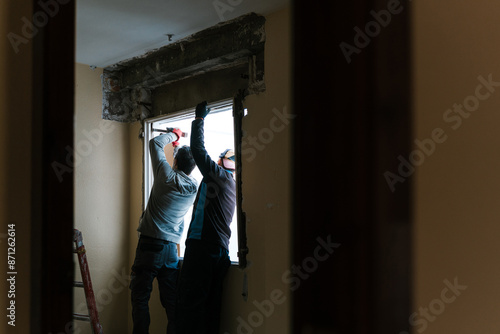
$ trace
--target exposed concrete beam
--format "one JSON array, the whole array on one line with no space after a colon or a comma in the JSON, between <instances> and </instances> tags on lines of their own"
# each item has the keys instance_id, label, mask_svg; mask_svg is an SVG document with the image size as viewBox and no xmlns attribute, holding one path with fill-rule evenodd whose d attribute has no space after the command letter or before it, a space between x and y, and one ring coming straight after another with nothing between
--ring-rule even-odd
<instances>
[{"instance_id":1,"label":"exposed concrete beam","mask_svg":"<svg viewBox=\"0 0 500 334\"><path fill-rule=\"evenodd\" d=\"M217 25L202 31L170 45L166 46L142 56L105 68L102 79L103 83L103 118L125 122L131 122L150 116L151 94L153 90L161 86L180 80L196 76L208 72L249 64L260 67L254 71L260 75L256 76L249 73L249 88L253 89L260 86L263 79L263 62L255 62L263 53L265 41L265 18L253 13Z\"/></svg>"},{"instance_id":2,"label":"exposed concrete beam","mask_svg":"<svg viewBox=\"0 0 500 334\"><path fill-rule=\"evenodd\" d=\"M194 107L199 102L205 100L211 102L232 98L240 89L246 89L248 86L248 79L246 78L248 71L248 65L244 65L207 73L200 77L193 77L171 83L160 87L154 90L152 95L154 116L164 115L169 113Z\"/></svg>"}]
</instances>

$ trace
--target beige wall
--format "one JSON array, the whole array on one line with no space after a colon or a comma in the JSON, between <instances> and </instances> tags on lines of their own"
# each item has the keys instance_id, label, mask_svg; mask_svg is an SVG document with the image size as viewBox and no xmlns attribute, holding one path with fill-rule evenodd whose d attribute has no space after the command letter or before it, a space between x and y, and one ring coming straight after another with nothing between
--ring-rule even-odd
<instances>
[{"instance_id":1,"label":"beige wall","mask_svg":"<svg viewBox=\"0 0 500 334\"><path fill-rule=\"evenodd\" d=\"M76 64L75 137L74 152L78 156L75 165L75 228L81 230L86 248L94 291L101 321L105 333L127 333L127 323L117 319L125 319L129 311L128 286L130 269L128 261L129 243L128 227L129 217L129 124L101 120L102 100L101 79L102 69L91 70L88 65ZM86 313L82 289L75 289L75 310ZM82 333L91 333L88 323L76 322ZM80 278L77 265L76 279Z\"/></svg>"},{"instance_id":2,"label":"beige wall","mask_svg":"<svg viewBox=\"0 0 500 334\"><path fill-rule=\"evenodd\" d=\"M489 92L485 87L479 89L479 97L491 93L476 106L472 105L481 76L487 79L491 73L494 82L500 82L500 32L498 20L500 9L497 2L484 0L439 1L423 0L414 2L414 67L415 137L421 140L428 138L434 129L441 128L447 137L445 142L436 145L434 151L416 171L414 200L415 208L414 258L415 262L415 298L413 310L420 313L419 308L434 307L435 315L431 313L428 321L419 315L420 323L413 327L415 333L421 333L425 328L425 333L496 333L500 325L498 313L500 306L500 267L496 264L500 248L499 238L500 234L500 178L498 174L500 167L499 145L500 141L500 87L493 87L494 92ZM454 121L448 123L442 118L455 103L462 104L465 100L471 103L470 117L463 118L460 126ZM444 291L446 279L453 283L456 277L459 285L468 287L453 299L453 293ZM442 302L442 291L448 303ZM444 310L440 310L441 305L445 305Z\"/></svg>"},{"instance_id":3,"label":"beige wall","mask_svg":"<svg viewBox=\"0 0 500 334\"><path fill-rule=\"evenodd\" d=\"M243 284L243 273L235 268L229 273L225 298L222 329L231 334L237 333L239 316L253 328L255 333L288 333L290 329L290 288L282 280L282 274L291 267L290 248L291 222L291 186L290 182L291 172L291 120L281 121L276 113L290 115L293 111L290 104L290 23L290 10L283 10L267 17L266 28L265 71L266 93L247 97L245 104L249 114L243 119L243 129L247 135L243 140L243 208L247 215L248 223L247 229L249 253L248 258L251 264L247 271L249 287L248 301L244 302L241 296ZM262 313L252 302L271 301L272 292L283 292L283 297L273 306L274 310L260 320L256 312ZM250 136L258 138L260 147L255 150L255 156L247 151L251 146L249 140Z\"/></svg>"},{"instance_id":4,"label":"beige wall","mask_svg":"<svg viewBox=\"0 0 500 334\"><path fill-rule=\"evenodd\" d=\"M136 248L138 240L138 234L137 230L139 219L143 209L143 141L138 139L141 128L141 122L136 122L130 125L130 134L129 138L130 148L130 173L129 177L130 191L129 225L129 267L132 266L135 256ZM150 302L151 316L152 324L149 331L159 330L161 333L165 330L167 322L165 312L161 305L159 297L159 292L155 283ZM132 327L131 306L128 316L129 333L132 333ZM130 289L129 291L129 301L130 299Z\"/></svg>"}]
</instances>

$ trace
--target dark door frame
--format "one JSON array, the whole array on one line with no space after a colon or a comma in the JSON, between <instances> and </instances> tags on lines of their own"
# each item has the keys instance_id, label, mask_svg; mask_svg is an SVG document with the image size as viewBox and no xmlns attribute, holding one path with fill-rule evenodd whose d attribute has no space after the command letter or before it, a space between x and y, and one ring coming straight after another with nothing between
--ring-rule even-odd
<instances>
[{"instance_id":1,"label":"dark door frame","mask_svg":"<svg viewBox=\"0 0 500 334\"><path fill-rule=\"evenodd\" d=\"M411 77L410 44L411 10L409 1L364 0L320 2L297 0L293 2L293 113L298 116L294 119L293 168L293 209L293 264L303 267L295 278L292 313L294 333L310 333L383 334L409 331L408 317L411 313L411 181L406 179L392 192L383 174L387 171L398 173L398 156L408 157L411 138ZM322 244L319 240L341 245L330 254L322 250L321 258L315 258L315 249ZM351 46L346 54L340 47L343 41ZM317 144L311 145L312 136Z\"/></svg>"},{"instance_id":2,"label":"dark door frame","mask_svg":"<svg viewBox=\"0 0 500 334\"><path fill-rule=\"evenodd\" d=\"M31 333L71 333L73 325L72 319L73 299L73 239L74 197L73 172L66 148L74 146L74 94L75 78L74 74L75 60L75 0L60 0L57 13L49 16L46 24L40 28L33 40L33 62L32 169L32 188L33 198L32 207L31 242L32 246L31 257ZM71 169L61 181L53 168L55 161ZM39 5L40 1L33 0L33 13L41 17L45 11Z\"/></svg>"}]
</instances>

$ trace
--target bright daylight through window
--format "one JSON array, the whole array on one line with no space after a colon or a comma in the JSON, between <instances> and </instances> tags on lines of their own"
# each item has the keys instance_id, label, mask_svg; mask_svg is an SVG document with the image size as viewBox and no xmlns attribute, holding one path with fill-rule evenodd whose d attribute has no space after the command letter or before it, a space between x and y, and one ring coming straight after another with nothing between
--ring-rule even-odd
<instances>
[{"instance_id":1,"label":"bright daylight through window","mask_svg":"<svg viewBox=\"0 0 500 334\"><path fill-rule=\"evenodd\" d=\"M234 130L231 101L208 106L212 109L204 121L205 147L212 160L217 161L220 155L224 150L229 148L234 149ZM144 146L145 157L144 166L145 171L144 176L144 204L148 201L153 182L153 178L148 141L162 133L153 129L179 128L183 132L187 133L187 137L181 137L179 141L180 145L190 145L191 124L194 119L194 109L176 113L158 117L145 121L144 128L145 131ZM237 258L238 247L237 216L235 211L231 225L231 235L229 247L229 252L230 258L233 263L238 263L238 256ZM185 243L192 215L192 207L184 217L184 231L180 243L180 256L183 257L185 248ZM173 146L168 144L165 148L166 157L169 164L173 165ZM201 184L202 176L197 167L192 172L191 176L196 179L198 186Z\"/></svg>"}]
</instances>

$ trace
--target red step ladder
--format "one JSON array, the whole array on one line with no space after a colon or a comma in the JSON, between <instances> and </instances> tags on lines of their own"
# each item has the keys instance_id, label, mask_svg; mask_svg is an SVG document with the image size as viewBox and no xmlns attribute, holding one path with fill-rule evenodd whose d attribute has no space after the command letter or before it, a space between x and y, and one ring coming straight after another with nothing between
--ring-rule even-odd
<instances>
[{"instance_id":1,"label":"red step ladder","mask_svg":"<svg viewBox=\"0 0 500 334\"><path fill-rule=\"evenodd\" d=\"M99 322L98 314L93 290L91 280L89 268L87 260L86 251L83 242L82 232L74 228L74 236L75 248L74 252L78 254L78 261L82 278L82 282L74 282L74 286L77 287L84 288L85 295L88 311L88 315L75 313L73 315L73 319L83 321L90 322L93 334L103 334L103 329Z\"/></svg>"}]
</instances>

